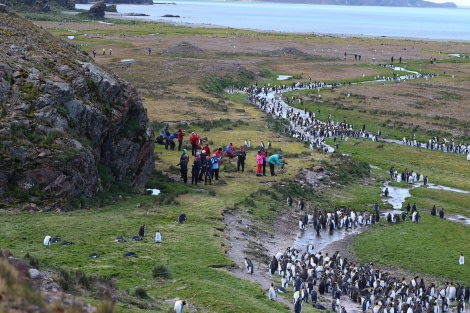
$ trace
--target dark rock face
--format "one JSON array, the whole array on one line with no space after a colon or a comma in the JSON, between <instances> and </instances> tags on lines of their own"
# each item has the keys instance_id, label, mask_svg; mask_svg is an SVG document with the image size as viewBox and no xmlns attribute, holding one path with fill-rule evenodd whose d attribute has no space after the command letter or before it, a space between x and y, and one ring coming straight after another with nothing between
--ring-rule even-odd
<instances>
[{"instance_id":1,"label":"dark rock face","mask_svg":"<svg viewBox=\"0 0 470 313\"><path fill-rule=\"evenodd\" d=\"M154 134L140 97L134 87L118 77L95 66L89 58L68 45L13 13L8 13L0 21L0 28L9 34L0 44L0 202L21 202L36 201L60 203L64 207L71 198L90 197L118 182L123 182L136 191L143 192L146 182L154 167Z\"/></svg>"},{"instance_id":2,"label":"dark rock face","mask_svg":"<svg viewBox=\"0 0 470 313\"><path fill-rule=\"evenodd\" d=\"M97 2L89 8L89 15L92 17L96 18L100 18L104 17L106 8L106 3L105 5L104 1L101 1Z\"/></svg>"}]
</instances>

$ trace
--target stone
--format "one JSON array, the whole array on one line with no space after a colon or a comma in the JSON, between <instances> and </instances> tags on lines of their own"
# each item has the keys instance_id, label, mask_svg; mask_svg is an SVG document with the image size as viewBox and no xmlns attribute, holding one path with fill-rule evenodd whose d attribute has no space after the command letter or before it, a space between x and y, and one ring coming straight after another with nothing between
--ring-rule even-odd
<instances>
[{"instance_id":1,"label":"stone","mask_svg":"<svg viewBox=\"0 0 470 313\"><path fill-rule=\"evenodd\" d=\"M42 279L43 277L42 273L39 270L32 268L29 269L29 274L30 278L34 280L37 279Z\"/></svg>"}]
</instances>

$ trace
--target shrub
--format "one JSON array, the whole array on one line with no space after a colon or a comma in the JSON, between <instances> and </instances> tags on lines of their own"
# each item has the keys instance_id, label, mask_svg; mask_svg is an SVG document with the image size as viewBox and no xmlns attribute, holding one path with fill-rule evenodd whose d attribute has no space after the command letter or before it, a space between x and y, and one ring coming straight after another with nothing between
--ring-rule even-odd
<instances>
[{"instance_id":1,"label":"shrub","mask_svg":"<svg viewBox=\"0 0 470 313\"><path fill-rule=\"evenodd\" d=\"M145 289L140 287L137 287L135 291L135 295L140 298L145 299L149 298L149 297Z\"/></svg>"},{"instance_id":2,"label":"shrub","mask_svg":"<svg viewBox=\"0 0 470 313\"><path fill-rule=\"evenodd\" d=\"M76 276L79 284L84 288L86 289L90 289L90 282L88 278L84 272L80 270L77 270L76 272Z\"/></svg>"},{"instance_id":3,"label":"shrub","mask_svg":"<svg viewBox=\"0 0 470 313\"><path fill-rule=\"evenodd\" d=\"M167 279L171 278L171 274L167 266L161 264L156 266L155 266L152 271L152 274L154 278L158 278Z\"/></svg>"}]
</instances>

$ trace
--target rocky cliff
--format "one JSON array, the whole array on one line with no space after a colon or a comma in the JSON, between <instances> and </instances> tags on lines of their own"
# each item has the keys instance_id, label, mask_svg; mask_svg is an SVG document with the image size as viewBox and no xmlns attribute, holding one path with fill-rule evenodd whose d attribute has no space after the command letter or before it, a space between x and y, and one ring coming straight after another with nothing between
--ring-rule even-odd
<instances>
[{"instance_id":1,"label":"rocky cliff","mask_svg":"<svg viewBox=\"0 0 470 313\"><path fill-rule=\"evenodd\" d=\"M116 76L94 65L92 59L71 46L15 14L11 13L0 13L0 203L43 203L51 208L68 206L72 200L90 198L116 184L123 185L142 193L146 182L154 167L154 134L140 97L133 86Z\"/></svg>"}]
</instances>

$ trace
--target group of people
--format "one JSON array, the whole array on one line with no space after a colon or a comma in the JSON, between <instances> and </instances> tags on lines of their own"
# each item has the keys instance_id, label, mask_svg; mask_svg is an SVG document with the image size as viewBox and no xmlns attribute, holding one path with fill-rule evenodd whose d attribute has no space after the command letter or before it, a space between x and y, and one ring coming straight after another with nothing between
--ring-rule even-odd
<instances>
[{"instance_id":1,"label":"group of people","mask_svg":"<svg viewBox=\"0 0 470 313\"><path fill-rule=\"evenodd\" d=\"M200 182L212 185L213 180L219 180L220 176L220 167L225 156L230 159L237 157L237 171L245 172L245 165L246 153L244 148L242 145L237 152L231 142L227 147L226 146L225 155L221 147L217 149L211 154L211 150L208 143L205 143L200 150L198 146L194 150L194 158L191 165L191 184L197 185ZM190 160L187 150L183 148L183 152L177 165L180 169L181 177L186 184L188 180L188 171Z\"/></svg>"},{"instance_id":2,"label":"group of people","mask_svg":"<svg viewBox=\"0 0 470 313\"><path fill-rule=\"evenodd\" d=\"M92 51L94 57L96 57L97 52L96 49L93 49L93 53ZM104 47L102 50L102 55L105 55L106 54L106 50ZM111 57L112 53L112 48L109 48L109 54Z\"/></svg>"},{"instance_id":3,"label":"group of people","mask_svg":"<svg viewBox=\"0 0 470 313\"><path fill-rule=\"evenodd\" d=\"M200 135L195 132L191 133L189 140L191 147L191 154L194 158L192 164L187 150L183 148L183 142L185 134L180 127L176 132L171 133L167 124L160 135L156 138L156 142L162 145L165 145L165 149L175 150L176 146L175 140L178 141L177 151L182 151L179 162L176 166L180 166L181 177L186 184L188 180L188 169L191 164L191 184L197 185L198 181L204 184L212 184L213 180L219 180L220 165L222 164L224 157L230 159L237 158L237 172L245 172L245 163L247 156L245 146L251 147L251 141L245 141L245 145L241 145L238 149L231 142L226 146L224 151L221 146L212 152L208 142L203 143ZM256 156L257 162L256 176L265 176L268 163L271 176L276 176L275 169L275 165L280 165L282 169L286 163L283 159L283 155L279 154L274 154L269 156L263 142Z\"/></svg>"},{"instance_id":4,"label":"group of people","mask_svg":"<svg viewBox=\"0 0 470 313\"><path fill-rule=\"evenodd\" d=\"M175 139L178 143L178 151L181 151L185 134L182 130L183 129L179 128L175 131L171 133L169 129L169 125L166 125L164 129L161 133L156 139L156 143L160 144L165 146L165 149L175 150L176 144Z\"/></svg>"}]
</instances>

